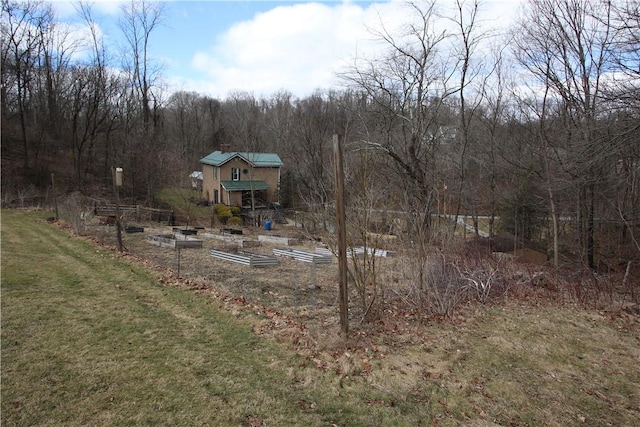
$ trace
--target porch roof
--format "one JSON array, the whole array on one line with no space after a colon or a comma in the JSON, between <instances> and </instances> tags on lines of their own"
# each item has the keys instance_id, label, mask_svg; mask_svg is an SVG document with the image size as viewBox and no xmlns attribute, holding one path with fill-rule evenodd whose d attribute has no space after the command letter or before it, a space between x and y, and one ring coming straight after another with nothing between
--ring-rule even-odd
<instances>
[{"instance_id":1,"label":"porch roof","mask_svg":"<svg viewBox=\"0 0 640 427\"><path fill-rule=\"evenodd\" d=\"M268 190L269 188L268 184L262 180L241 180L237 181L221 181L221 185L225 190L230 192L235 191L247 191L254 190L258 191L263 190Z\"/></svg>"}]
</instances>

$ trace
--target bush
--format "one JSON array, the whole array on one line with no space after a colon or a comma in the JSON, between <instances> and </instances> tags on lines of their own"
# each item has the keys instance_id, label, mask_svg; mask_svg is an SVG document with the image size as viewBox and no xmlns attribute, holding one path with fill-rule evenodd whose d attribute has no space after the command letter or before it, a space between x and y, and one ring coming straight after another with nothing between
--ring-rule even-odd
<instances>
[{"instance_id":1,"label":"bush","mask_svg":"<svg viewBox=\"0 0 640 427\"><path fill-rule=\"evenodd\" d=\"M233 208L223 204L216 204L214 207L214 211L216 216L219 221L223 224L242 225L242 220L239 216L241 212L241 208L234 206Z\"/></svg>"},{"instance_id":2,"label":"bush","mask_svg":"<svg viewBox=\"0 0 640 427\"><path fill-rule=\"evenodd\" d=\"M229 207L223 204L215 204L214 209L214 211L217 216L226 211L229 210Z\"/></svg>"},{"instance_id":3,"label":"bush","mask_svg":"<svg viewBox=\"0 0 640 427\"><path fill-rule=\"evenodd\" d=\"M226 223L229 225L242 225L242 220L241 218L237 216L232 216L234 217L229 218Z\"/></svg>"},{"instance_id":4,"label":"bush","mask_svg":"<svg viewBox=\"0 0 640 427\"><path fill-rule=\"evenodd\" d=\"M85 233L85 229L86 221L89 220L92 212L91 201L78 192L73 192L62 200L59 207L60 218L62 219L72 226L75 233L81 235Z\"/></svg>"},{"instance_id":5,"label":"bush","mask_svg":"<svg viewBox=\"0 0 640 427\"><path fill-rule=\"evenodd\" d=\"M451 316L460 303L466 298L466 282L459 272L456 266L457 260L444 254L440 253L427 258L423 266L423 281L422 286L431 312L443 316Z\"/></svg>"},{"instance_id":6,"label":"bush","mask_svg":"<svg viewBox=\"0 0 640 427\"><path fill-rule=\"evenodd\" d=\"M225 210L227 211L222 211L218 214L217 215L218 220L223 224L227 224L227 223L233 216L230 210Z\"/></svg>"}]
</instances>

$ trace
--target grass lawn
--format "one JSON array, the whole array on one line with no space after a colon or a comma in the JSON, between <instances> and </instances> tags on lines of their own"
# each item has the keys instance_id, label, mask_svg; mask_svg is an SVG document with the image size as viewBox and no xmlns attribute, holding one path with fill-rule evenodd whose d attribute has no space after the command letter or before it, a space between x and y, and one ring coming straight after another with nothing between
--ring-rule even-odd
<instances>
[{"instance_id":1,"label":"grass lawn","mask_svg":"<svg viewBox=\"0 0 640 427\"><path fill-rule=\"evenodd\" d=\"M461 324L443 323L425 324L419 335L399 337L379 335L367 347L340 355L340 369L318 369L312 361L270 338L254 334L252 315L234 316L214 297L164 283L157 273L42 221L46 213L3 210L1 243L2 373L2 426L45 425L86 426L148 425L215 426L430 426L545 425L633 426L640 420L640 324L637 318L612 319L599 313L546 306L506 305L479 307L473 318ZM317 355L317 359L329 358L330 351Z\"/></svg>"}]
</instances>

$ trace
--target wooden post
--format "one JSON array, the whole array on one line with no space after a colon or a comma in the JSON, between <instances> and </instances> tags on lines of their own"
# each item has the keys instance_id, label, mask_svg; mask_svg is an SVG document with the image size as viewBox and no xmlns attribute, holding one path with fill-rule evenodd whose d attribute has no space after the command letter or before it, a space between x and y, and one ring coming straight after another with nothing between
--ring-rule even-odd
<instances>
[{"instance_id":1,"label":"wooden post","mask_svg":"<svg viewBox=\"0 0 640 427\"><path fill-rule=\"evenodd\" d=\"M181 250L180 245L179 247L176 243L176 247L177 261L177 275L180 276L180 266Z\"/></svg>"},{"instance_id":2,"label":"wooden post","mask_svg":"<svg viewBox=\"0 0 640 427\"><path fill-rule=\"evenodd\" d=\"M57 197L55 185L55 176L53 172L52 171L51 176L52 192L54 204L55 214L55 219L57 220L59 219L59 215Z\"/></svg>"},{"instance_id":3,"label":"wooden post","mask_svg":"<svg viewBox=\"0 0 640 427\"><path fill-rule=\"evenodd\" d=\"M121 252L123 252L123 247L121 227L120 219L119 204L119 187L115 186L116 196L116 207L115 211L116 219L116 234L118 249Z\"/></svg>"},{"instance_id":4,"label":"wooden post","mask_svg":"<svg viewBox=\"0 0 640 427\"><path fill-rule=\"evenodd\" d=\"M333 145L335 168L335 187L336 221L338 240L339 287L340 315L340 324L342 333L347 336L349 330L348 307L347 268L346 226L344 190L343 150L339 135L333 134Z\"/></svg>"},{"instance_id":5,"label":"wooden post","mask_svg":"<svg viewBox=\"0 0 640 427\"><path fill-rule=\"evenodd\" d=\"M122 184L122 168L115 168L113 171L113 176L115 193L116 197L116 207L115 211L116 217L116 236L118 248L119 252L123 252L124 245L123 247L119 208L119 188Z\"/></svg>"}]
</instances>

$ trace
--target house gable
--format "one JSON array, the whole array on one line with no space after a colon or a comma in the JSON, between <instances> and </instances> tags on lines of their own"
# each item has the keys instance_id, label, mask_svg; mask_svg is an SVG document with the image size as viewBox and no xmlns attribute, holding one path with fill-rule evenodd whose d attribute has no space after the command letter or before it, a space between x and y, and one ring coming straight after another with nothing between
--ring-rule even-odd
<instances>
[{"instance_id":1,"label":"house gable","mask_svg":"<svg viewBox=\"0 0 640 427\"><path fill-rule=\"evenodd\" d=\"M283 163L279 156L274 153L261 153L239 152L228 152L214 151L214 152L205 157L200 160L201 163L219 167L232 160L235 158L240 158L248 164L254 167L281 167Z\"/></svg>"}]
</instances>

